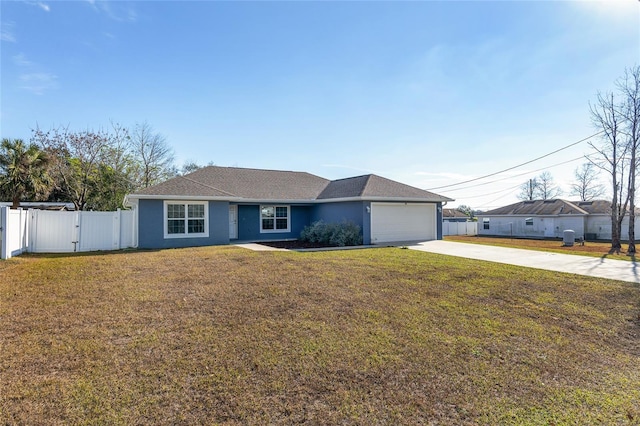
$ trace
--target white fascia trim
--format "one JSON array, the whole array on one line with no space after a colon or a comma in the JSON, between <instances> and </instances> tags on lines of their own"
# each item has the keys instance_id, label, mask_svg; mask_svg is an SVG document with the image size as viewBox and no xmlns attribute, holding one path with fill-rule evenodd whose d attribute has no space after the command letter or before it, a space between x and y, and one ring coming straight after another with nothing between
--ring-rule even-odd
<instances>
[{"instance_id":1,"label":"white fascia trim","mask_svg":"<svg viewBox=\"0 0 640 426\"><path fill-rule=\"evenodd\" d=\"M228 197L195 196L175 195L127 195L125 198L129 201L133 199L138 200L158 200L163 201L167 200L180 201L229 201L232 199Z\"/></svg>"},{"instance_id":2,"label":"white fascia trim","mask_svg":"<svg viewBox=\"0 0 640 426\"><path fill-rule=\"evenodd\" d=\"M136 195L135 197L129 196L126 197L130 203L132 199L143 200L159 200L163 201L167 200L182 201L222 201L248 204L246 203L275 204L285 204L289 205L294 204L312 204L318 201L314 199L253 199L238 197L201 196L168 195Z\"/></svg>"},{"instance_id":3,"label":"white fascia trim","mask_svg":"<svg viewBox=\"0 0 640 426\"><path fill-rule=\"evenodd\" d=\"M133 200L140 200L145 199L150 200L203 201L224 201L236 203L284 204L290 205L301 204L318 204L342 202L355 201L371 201L394 202L436 203L440 202L455 201L454 199L444 198L424 199L426 198L380 197L351 197L324 199L254 199L238 197L200 196L161 195L134 195L136 196L126 195L125 199L129 204Z\"/></svg>"},{"instance_id":4,"label":"white fascia trim","mask_svg":"<svg viewBox=\"0 0 640 426\"><path fill-rule=\"evenodd\" d=\"M314 199L259 199L237 198L232 199L227 199L231 202L243 204L249 204L278 205L286 205L309 204L314 204L318 201Z\"/></svg>"},{"instance_id":5,"label":"white fascia trim","mask_svg":"<svg viewBox=\"0 0 640 426\"><path fill-rule=\"evenodd\" d=\"M134 209L138 207L139 201L138 199L133 198L133 199L128 197L128 195L124 197L123 202L123 206L127 208L131 208Z\"/></svg>"}]
</instances>

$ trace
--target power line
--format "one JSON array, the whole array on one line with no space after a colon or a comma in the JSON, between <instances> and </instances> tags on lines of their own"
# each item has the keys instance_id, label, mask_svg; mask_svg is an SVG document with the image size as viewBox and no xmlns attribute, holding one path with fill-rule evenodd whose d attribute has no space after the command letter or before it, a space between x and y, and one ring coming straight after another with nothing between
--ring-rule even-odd
<instances>
[{"instance_id":1,"label":"power line","mask_svg":"<svg viewBox=\"0 0 640 426\"><path fill-rule=\"evenodd\" d=\"M486 193L479 195L472 196L466 197L459 197L461 198L468 199L479 198L483 197L497 194L508 191L511 191L520 187L523 184L518 184L514 186L509 188L490 193Z\"/></svg>"},{"instance_id":2,"label":"power line","mask_svg":"<svg viewBox=\"0 0 640 426\"><path fill-rule=\"evenodd\" d=\"M479 206L481 207L490 207L492 204L493 203L503 198L510 194L505 194L489 202L484 205Z\"/></svg>"},{"instance_id":3,"label":"power line","mask_svg":"<svg viewBox=\"0 0 640 426\"><path fill-rule=\"evenodd\" d=\"M430 191L456 186L476 181L490 177L512 170L534 162L547 157L554 154L588 140L605 132L605 129L594 134L549 153L544 155L520 164L500 171L476 178L453 184L452 184L426 189Z\"/></svg>"},{"instance_id":4,"label":"power line","mask_svg":"<svg viewBox=\"0 0 640 426\"><path fill-rule=\"evenodd\" d=\"M562 165L589 157L595 154L585 155L569 160L549 166L515 175L509 176L491 181L477 184L461 188L457 188L442 192L446 193L473 188L502 181L508 179L510 179L548 169Z\"/></svg>"}]
</instances>

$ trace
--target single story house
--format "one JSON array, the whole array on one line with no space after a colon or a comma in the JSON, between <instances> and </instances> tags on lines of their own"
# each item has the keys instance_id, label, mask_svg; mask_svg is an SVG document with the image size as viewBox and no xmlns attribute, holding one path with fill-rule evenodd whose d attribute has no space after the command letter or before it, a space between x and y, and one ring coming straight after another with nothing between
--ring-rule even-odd
<instances>
[{"instance_id":1,"label":"single story house","mask_svg":"<svg viewBox=\"0 0 640 426\"><path fill-rule=\"evenodd\" d=\"M469 216L462 212L456 209L448 208L443 208L443 221L448 222L466 222L470 220Z\"/></svg>"},{"instance_id":2,"label":"single story house","mask_svg":"<svg viewBox=\"0 0 640 426\"><path fill-rule=\"evenodd\" d=\"M478 214L478 236L508 236L530 238L562 238L565 230L574 230L576 238L582 237L588 240L611 240L611 202L604 200L582 201L568 201L559 199L541 200L524 201ZM628 238L628 216L625 216L622 227L622 239ZM636 228L640 225L640 214L637 213Z\"/></svg>"},{"instance_id":3,"label":"single story house","mask_svg":"<svg viewBox=\"0 0 640 426\"><path fill-rule=\"evenodd\" d=\"M208 166L186 175L173 178L125 197L125 205L133 208L137 218L138 248L168 248L228 244L234 242L297 239L304 227L320 220L330 223L348 221L360 226L364 244L382 244L401 241L442 239L442 205L452 199L372 174L331 181L305 172L282 171L229 167Z\"/></svg>"}]
</instances>

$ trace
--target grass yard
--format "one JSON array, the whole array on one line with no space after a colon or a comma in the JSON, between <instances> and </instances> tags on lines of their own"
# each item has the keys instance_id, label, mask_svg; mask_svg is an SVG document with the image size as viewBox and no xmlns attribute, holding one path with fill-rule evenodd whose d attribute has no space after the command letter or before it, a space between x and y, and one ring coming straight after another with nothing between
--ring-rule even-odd
<instances>
[{"instance_id":1,"label":"grass yard","mask_svg":"<svg viewBox=\"0 0 640 426\"><path fill-rule=\"evenodd\" d=\"M596 257L621 260L636 260L636 256L627 256L624 243L620 253L610 253L611 242L594 242L588 241L583 245L576 243L572 246L563 246L562 240L544 239L534 239L495 237L471 236L447 236L443 238L448 241L499 246L561 253L566 254L582 255Z\"/></svg>"},{"instance_id":2,"label":"grass yard","mask_svg":"<svg viewBox=\"0 0 640 426\"><path fill-rule=\"evenodd\" d=\"M337 424L444 425L545 424L549 425L640 424L640 289L635 285L392 248L308 253L247 251L233 246L66 256L28 255L0 262L0 424Z\"/></svg>"}]
</instances>

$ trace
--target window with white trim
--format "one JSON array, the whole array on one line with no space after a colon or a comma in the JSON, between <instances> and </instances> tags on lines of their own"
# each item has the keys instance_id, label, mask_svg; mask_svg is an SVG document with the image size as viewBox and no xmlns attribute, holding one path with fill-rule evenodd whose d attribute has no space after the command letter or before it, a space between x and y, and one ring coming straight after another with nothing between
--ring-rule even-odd
<instances>
[{"instance_id":1,"label":"window with white trim","mask_svg":"<svg viewBox=\"0 0 640 426\"><path fill-rule=\"evenodd\" d=\"M483 229L485 230L489 230L490 228L490 218L483 218Z\"/></svg>"},{"instance_id":2,"label":"window with white trim","mask_svg":"<svg viewBox=\"0 0 640 426\"><path fill-rule=\"evenodd\" d=\"M208 202L190 202L164 201L164 238L208 237Z\"/></svg>"},{"instance_id":3,"label":"window with white trim","mask_svg":"<svg viewBox=\"0 0 640 426\"><path fill-rule=\"evenodd\" d=\"M533 218L531 217L525 219L525 225L528 226L533 226L534 222Z\"/></svg>"},{"instance_id":4,"label":"window with white trim","mask_svg":"<svg viewBox=\"0 0 640 426\"><path fill-rule=\"evenodd\" d=\"M261 216L260 219L260 229L262 233L271 232L290 232L290 206L265 206L260 207Z\"/></svg>"}]
</instances>

